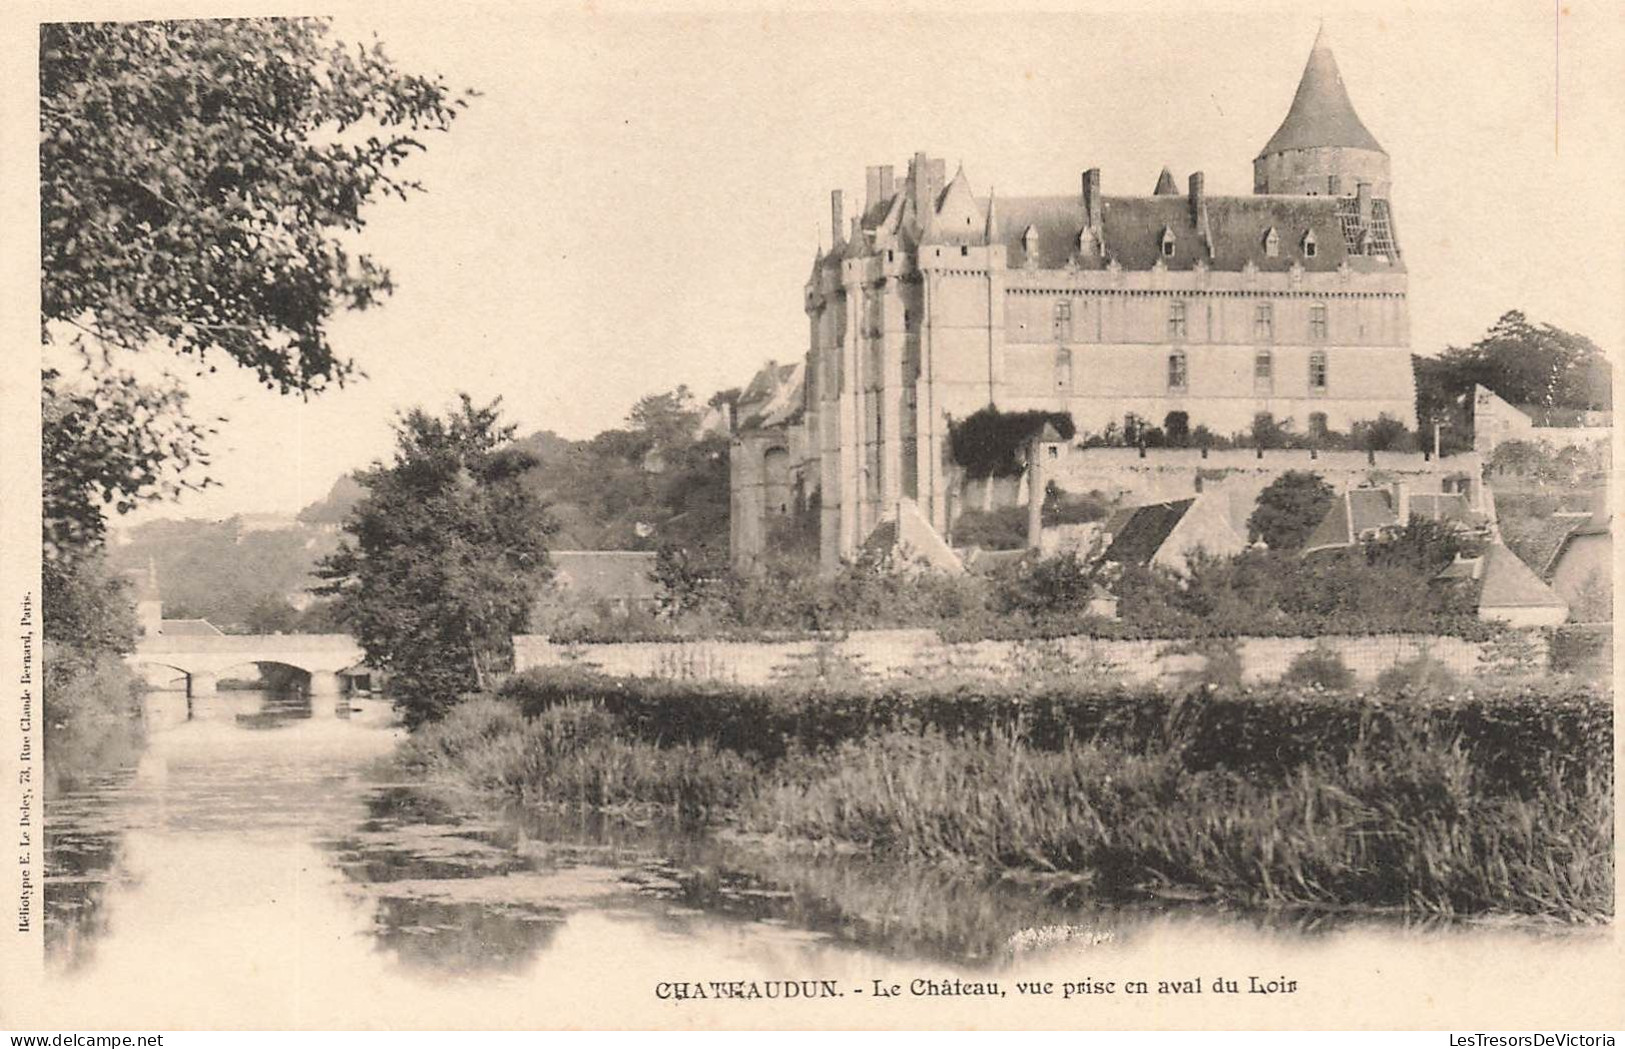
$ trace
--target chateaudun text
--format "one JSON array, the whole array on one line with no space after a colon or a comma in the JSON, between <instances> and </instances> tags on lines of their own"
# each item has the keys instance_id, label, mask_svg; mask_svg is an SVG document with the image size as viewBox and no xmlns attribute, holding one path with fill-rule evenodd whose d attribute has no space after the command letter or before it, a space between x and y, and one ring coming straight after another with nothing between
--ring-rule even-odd
<instances>
[{"instance_id":1,"label":"chateaudun text","mask_svg":"<svg viewBox=\"0 0 1625 1049\"><path fill-rule=\"evenodd\" d=\"M890 980L872 979L861 985L844 985L834 980L688 980L660 981L653 986L656 999L673 1001L826 999L863 996L878 999L950 997L1009 998L1012 991L1018 997L1059 997L1065 1000L1112 995L1277 995L1298 993L1298 981L1285 976L1265 977L1250 975L1243 977L1218 976L1152 980L1083 978L1072 981L1030 981L968 980L955 977Z\"/></svg>"}]
</instances>

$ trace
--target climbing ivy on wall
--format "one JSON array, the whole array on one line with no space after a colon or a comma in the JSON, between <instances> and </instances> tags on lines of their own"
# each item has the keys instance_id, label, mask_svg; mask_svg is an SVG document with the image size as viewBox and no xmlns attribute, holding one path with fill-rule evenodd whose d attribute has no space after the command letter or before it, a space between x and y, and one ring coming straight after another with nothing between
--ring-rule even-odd
<instances>
[{"instance_id":1,"label":"climbing ivy on wall","mask_svg":"<svg viewBox=\"0 0 1625 1049\"><path fill-rule=\"evenodd\" d=\"M987 407L950 426L950 448L954 461L966 470L968 477L1011 476L1021 473L1025 465L1024 447L1048 422L1064 440L1072 440L1077 428L1068 412L1029 411L1004 413L993 407Z\"/></svg>"}]
</instances>

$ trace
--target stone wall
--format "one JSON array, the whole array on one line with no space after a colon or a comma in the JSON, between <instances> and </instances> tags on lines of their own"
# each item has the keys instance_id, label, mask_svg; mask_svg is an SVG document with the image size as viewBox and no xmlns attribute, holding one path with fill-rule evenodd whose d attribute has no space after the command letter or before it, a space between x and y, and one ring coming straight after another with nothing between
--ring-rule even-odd
<instances>
[{"instance_id":1,"label":"stone wall","mask_svg":"<svg viewBox=\"0 0 1625 1049\"><path fill-rule=\"evenodd\" d=\"M1179 651L1185 643L1160 640L1120 640L1071 637L1045 641L985 641L947 644L931 630L856 631L837 641L734 642L711 640L580 644L556 644L537 634L514 637L516 670L572 664L614 675L760 684L812 672L812 668L834 664L885 680L947 671L967 675L1005 675L1049 669L1066 670L1083 675L1108 672L1132 681L1169 681L1200 666L1204 657ZM1425 652L1465 678L1480 671L1483 644L1452 637L1405 635L1239 639L1244 680L1253 684L1279 679L1295 657L1321 643L1337 651L1362 683L1371 683L1382 671Z\"/></svg>"}]
</instances>

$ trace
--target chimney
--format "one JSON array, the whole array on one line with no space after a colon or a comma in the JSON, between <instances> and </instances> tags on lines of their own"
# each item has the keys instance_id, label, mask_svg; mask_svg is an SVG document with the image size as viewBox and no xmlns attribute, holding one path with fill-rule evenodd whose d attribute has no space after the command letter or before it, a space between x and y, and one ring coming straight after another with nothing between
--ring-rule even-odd
<instances>
[{"instance_id":1,"label":"chimney","mask_svg":"<svg viewBox=\"0 0 1625 1049\"><path fill-rule=\"evenodd\" d=\"M1213 246L1206 205L1204 172L1196 171L1189 176L1189 200L1192 222L1202 239L1204 248L1209 255L1213 255Z\"/></svg>"},{"instance_id":2,"label":"chimney","mask_svg":"<svg viewBox=\"0 0 1625 1049\"><path fill-rule=\"evenodd\" d=\"M841 242L842 230L844 223L844 205L843 190L836 189L831 192L831 220L832 246Z\"/></svg>"},{"instance_id":3,"label":"chimney","mask_svg":"<svg viewBox=\"0 0 1625 1049\"><path fill-rule=\"evenodd\" d=\"M926 216L930 213L929 168L928 158L924 152L916 152L910 166L910 174L916 218L922 227L926 224Z\"/></svg>"},{"instance_id":4,"label":"chimney","mask_svg":"<svg viewBox=\"0 0 1625 1049\"><path fill-rule=\"evenodd\" d=\"M1408 486L1405 481L1395 481L1391 485L1392 500L1399 526L1404 527L1410 520L1411 511L1410 496Z\"/></svg>"},{"instance_id":5,"label":"chimney","mask_svg":"<svg viewBox=\"0 0 1625 1049\"><path fill-rule=\"evenodd\" d=\"M881 196L880 191L880 169L876 166L867 166L866 171L866 190L864 206L865 213L872 209Z\"/></svg>"},{"instance_id":6,"label":"chimney","mask_svg":"<svg viewBox=\"0 0 1625 1049\"><path fill-rule=\"evenodd\" d=\"M883 201L888 200L894 195L895 185L892 165L884 165L879 168L879 198Z\"/></svg>"},{"instance_id":7,"label":"chimney","mask_svg":"<svg viewBox=\"0 0 1625 1049\"><path fill-rule=\"evenodd\" d=\"M1360 223L1363 229L1369 229L1372 221L1372 188L1371 183L1365 181L1357 182L1356 195L1357 206Z\"/></svg>"},{"instance_id":8,"label":"chimney","mask_svg":"<svg viewBox=\"0 0 1625 1049\"><path fill-rule=\"evenodd\" d=\"M1098 235L1103 226L1103 203L1101 195L1101 174L1099 168L1092 168L1084 172L1082 194L1087 223Z\"/></svg>"}]
</instances>

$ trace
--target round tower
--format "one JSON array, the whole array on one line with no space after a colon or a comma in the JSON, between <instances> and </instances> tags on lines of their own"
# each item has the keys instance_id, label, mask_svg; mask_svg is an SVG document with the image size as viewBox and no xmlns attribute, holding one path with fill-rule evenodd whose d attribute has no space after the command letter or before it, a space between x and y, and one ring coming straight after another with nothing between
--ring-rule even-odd
<instances>
[{"instance_id":1,"label":"round tower","mask_svg":"<svg viewBox=\"0 0 1625 1049\"><path fill-rule=\"evenodd\" d=\"M1283 194L1353 196L1360 183L1370 184L1373 197L1388 198L1391 179L1388 156L1354 111L1322 26L1316 38L1288 114L1254 161L1254 192L1260 194Z\"/></svg>"}]
</instances>

